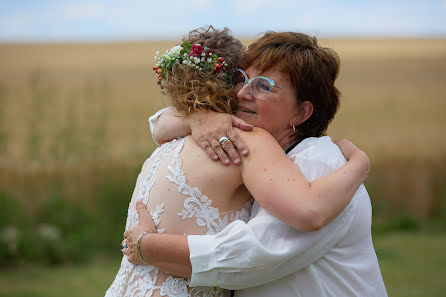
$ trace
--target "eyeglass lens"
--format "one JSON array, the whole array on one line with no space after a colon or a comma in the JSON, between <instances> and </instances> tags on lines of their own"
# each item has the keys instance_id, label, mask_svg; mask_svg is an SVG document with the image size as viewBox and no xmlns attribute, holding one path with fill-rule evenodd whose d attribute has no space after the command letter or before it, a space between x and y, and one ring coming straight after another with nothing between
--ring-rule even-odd
<instances>
[{"instance_id":1,"label":"eyeglass lens","mask_svg":"<svg viewBox=\"0 0 446 297\"><path fill-rule=\"evenodd\" d=\"M266 79L261 77L257 77L251 80L248 79L246 75L242 72L238 70L233 73L233 87L235 92L239 92L247 82L250 84L250 91L252 96L256 99L260 100L265 99L267 95L271 92L272 86L270 82Z\"/></svg>"}]
</instances>

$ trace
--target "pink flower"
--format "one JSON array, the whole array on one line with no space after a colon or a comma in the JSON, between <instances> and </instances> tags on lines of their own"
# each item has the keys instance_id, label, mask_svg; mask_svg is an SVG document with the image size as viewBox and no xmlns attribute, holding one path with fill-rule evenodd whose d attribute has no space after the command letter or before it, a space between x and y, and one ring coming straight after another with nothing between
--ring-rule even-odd
<instances>
[{"instance_id":1,"label":"pink flower","mask_svg":"<svg viewBox=\"0 0 446 297\"><path fill-rule=\"evenodd\" d=\"M189 53L190 56L195 57L200 57L202 52L203 52L203 47L200 45L192 45L191 51Z\"/></svg>"}]
</instances>

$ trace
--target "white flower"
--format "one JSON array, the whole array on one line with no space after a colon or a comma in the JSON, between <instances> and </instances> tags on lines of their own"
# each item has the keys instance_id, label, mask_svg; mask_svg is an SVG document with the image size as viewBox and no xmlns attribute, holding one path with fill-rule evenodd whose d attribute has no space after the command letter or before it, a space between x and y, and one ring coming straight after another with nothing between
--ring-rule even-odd
<instances>
[{"instance_id":1,"label":"white flower","mask_svg":"<svg viewBox=\"0 0 446 297\"><path fill-rule=\"evenodd\" d=\"M20 233L18 229L12 225L8 225L4 227L4 228L0 233L0 240L7 245L9 252L13 254L16 254L20 237Z\"/></svg>"},{"instance_id":2,"label":"white flower","mask_svg":"<svg viewBox=\"0 0 446 297\"><path fill-rule=\"evenodd\" d=\"M208 63L212 63L212 59L210 58L208 58L207 61Z\"/></svg>"},{"instance_id":3,"label":"white flower","mask_svg":"<svg viewBox=\"0 0 446 297\"><path fill-rule=\"evenodd\" d=\"M37 232L40 236L41 238L49 240L57 240L61 238L61 233L59 229L55 226L50 225L46 224L40 224L38 227Z\"/></svg>"},{"instance_id":4,"label":"white flower","mask_svg":"<svg viewBox=\"0 0 446 297\"><path fill-rule=\"evenodd\" d=\"M183 55L184 57L188 57L189 56L188 53L184 53Z\"/></svg>"},{"instance_id":5,"label":"white flower","mask_svg":"<svg viewBox=\"0 0 446 297\"><path fill-rule=\"evenodd\" d=\"M202 51L201 56L204 57L205 55L204 51L203 53Z\"/></svg>"},{"instance_id":6,"label":"white flower","mask_svg":"<svg viewBox=\"0 0 446 297\"><path fill-rule=\"evenodd\" d=\"M174 57L179 57L180 55L180 53L183 48L180 45L176 45L170 49L170 55Z\"/></svg>"},{"instance_id":7,"label":"white flower","mask_svg":"<svg viewBox=\"0 0 446 297\"><path fill-rule=\"evenodd\" d=\"M156 55L159 56L160 52L158 51L156 51Z\"/></svg>"}]
</instances>

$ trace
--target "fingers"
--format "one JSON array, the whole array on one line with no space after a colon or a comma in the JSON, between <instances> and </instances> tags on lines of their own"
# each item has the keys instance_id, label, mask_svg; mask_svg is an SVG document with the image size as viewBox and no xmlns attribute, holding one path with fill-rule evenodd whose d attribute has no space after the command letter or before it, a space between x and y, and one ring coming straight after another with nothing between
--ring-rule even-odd
<instances>
[{"instance_id":1,"label":"fingers","mask_svg":"<svg viewBox=\"0 0 446 297\"><path fill-rule=\"evenodd\" d=\"M135 242L127 244L129 245L128 248L124 249L121 250L122 253L127 256L127 260L131 263L133 264L140 265L145 264L140 259L137 253L137 247Z\"/></svg>"},{"instance_id":2,"label":"fingers","mask_svg":"<svg viewBox=\"0 0 446 297\"><path fill-rule=\"evenodd\" d=\"M226 166L230 164L229 158L228 157L217 139L211 139L210 142L210 144L213 150L217 155L221 162Z\"/></svg>"},{"instance_id":3,"label":"fingers","mask_svg":"<svg viewBox=\"0 0 446 297\"><path fill-rule=\"evenodd\" d=\"M249 153L248 147L247 146L243 140L236 131L232 130L227 132L227 134L231 142L232 149L233 147L237 148L237 149L242 155L246 157Z\"/></svg>"},{"instance_id":4,"label":"fingers","mask_svg":"<svg viewBox=\"0 0 446 297\"><path fill-rule=\"evenodd\" d=\"M247 123L241 119L235 116L232 116L232 124L233 126L245 131L252 131L253 129L253 125Z\"/></svg>"},{"instance_id":5,"label":"fingers","mask_svg":"<svg viewBox=\"0 0 446 297\"><path fill-rule=\"evenodd\" d=\"M198 144L212 160L217 161L219 158L208 141L203 137L197 141Z\"/></svg>"},{"instance_id":6,"label":"fingers","mask_svg":"<svg viewBox=\"0 0 446 297\"><path fill-rule=\"evenodd\" d=\"M359 149L354 145L354 144L349 141L345 139L339 139L341 140L337 140L333 141L340 149L343 154L347 160L349 160L354 152Z\"/></svg>"},{"instance_id":7,"label":"fingers","mask_svg":"<svg viewBox=\"0 0 446 297\"><path fill-rule=\"evenodd\" d=\"M234 164L235 164L239 165L241 162L240 157L233 144L232 141L226 141L222 146L223 149L226 153L230 157Z\"/></svg>"},{"instance_id":8,"label":"fingers","mask_svg":"<svg viewBox=\"0 0 446 297\"><path fill-rule=\"evenodd\" d=\"M140 222L140 223L144 225L148 223L147 222L151 221L151 218L148 212L145 204L141 201L137 201L136 204L136 210L138 214Z\"/></svg>"}]
</instances>

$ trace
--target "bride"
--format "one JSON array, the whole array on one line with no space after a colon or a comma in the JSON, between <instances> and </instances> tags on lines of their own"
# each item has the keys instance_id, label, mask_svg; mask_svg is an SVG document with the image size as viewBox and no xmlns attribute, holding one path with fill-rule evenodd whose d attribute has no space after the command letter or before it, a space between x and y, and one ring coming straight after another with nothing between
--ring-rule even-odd
<instances>
[{"instance_id":1,"label":"bride","mask_svg":"<svg viewBox=\"0 0 446 297\"><path fill-rule=\"evenodd\" d=\"M188 234L216 234L234 220L248 221L253 196L262 207L299 230L312 231L311 221L316 210L324 210L319 213L325 225L338 215L347 205L368 171L368 161L352 155L349 161L340 169L310 186L298 168L285 155L283 149L269 133L262 129L254 128L254 132L246 133L240 132L247 144L254 148L240 166L226 166L212 161L190 137L179 138L162 145L146 160L138 177L128 211L126 231L138 223L136 203L144 203L150 211L157 233ZM206 30L193 30L181 45L176 46L157 58L157 65L153 68L159 75L159 83L169 96L173 107L179 115L186 115L202 109L232 114L237 105L231 82L234 71L239 64L243 48L241 42L231 36L228 29L217 30L210 27ZM174 276L151 265L134 265L129 262L124 240L124 255L115 280L107 291L105 296L230 296L230 291L215 287L190 288L187 279ZM274 85L283 93L287 90L287 83L278 79L276 86L270 78L259 78L254 84L262 92L275 92ZM281 192L286 199L275 200L272 193ZM241 72L234 72L235 77ZM227 139L220 139L223 144ZM138 255L144 261L143 255Z\"/></svg>"}]
</instances>

